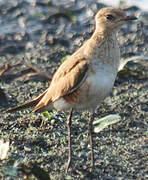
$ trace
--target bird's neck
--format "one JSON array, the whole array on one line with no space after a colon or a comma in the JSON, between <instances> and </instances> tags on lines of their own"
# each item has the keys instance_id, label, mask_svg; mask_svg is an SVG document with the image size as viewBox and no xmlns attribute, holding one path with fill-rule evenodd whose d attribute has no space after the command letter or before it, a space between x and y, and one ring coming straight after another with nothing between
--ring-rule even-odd
<instances>
[{"instance_id":1,"label":"bird's neck","mask_svg":"<svg viewBox=\"0 0 148 180\"><path fill-rule=\"evenodd\" d=\"M116 33L111 33L107 31L97 31L97 30L93 33L92 37L88 40L87 45L85 49L85 55L89 58L90 56L90 61L98 61L98 63L107 64L113 66L116 70L119 64L120 53L117 40L116 37Z\"/></svg>"},{"instance_id":2,"label":"bird's neck","mask_svg":"<svg viewBox=\"0 0 148 180\"><path fill-rule=\"evenodd\" d=\"M95 38L93 39L98 38L103 40L107 40L109 38L115 40L116 40L116 36L117 32L113 31L110 31L106 29L95 29L94 34L93 32L92 38Z\"/></svg>"}]
</instances>

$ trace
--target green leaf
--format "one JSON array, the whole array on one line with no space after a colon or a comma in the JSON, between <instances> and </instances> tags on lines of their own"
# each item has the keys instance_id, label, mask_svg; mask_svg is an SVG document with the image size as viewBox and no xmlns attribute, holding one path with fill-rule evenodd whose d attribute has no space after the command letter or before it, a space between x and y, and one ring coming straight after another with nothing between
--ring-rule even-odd
<instances>
[{"instance_id":1,"label":"green leaf","mask_svg":"<svg viewBox=\"0 0 148 180\"><path fill-rule=\"evenodd\" d=\"M78 21L77 20L77 17L75 16L71 16L71 20L74 22Z\"/></svg>"},{"instance_id":2,"label":"green leaf","mask_svg":"<svg viewBox=\"0 0 148 180\"><path fill-rule=\"evenodd\" d=\"M93 124L95 127L94 128L94 132L97 133L101 132L101 131L110 125L114 124L120 121L121 120L121 116L120 116L117 114L111 114L113 115L109 115L93 122Z\"/></svg>"},{"instance_id":3,"label":"green leaf","mask_svg":"<svg viewBox=\"0 0 148 180\"><path fill-rule=\"evenodd\" d=\"M60 59L61 63L63 63L68 57L68 55L65 56Z\"/></svg>"},{"instance_id":4,"label":"green leaf","mask_svg":"<svg viewBox=\"0 0 148 180\"><path fill-rule=\"evenodd\" d=\"M50 113L47 111L46 111L43 113L44 117L45 117L49 119L50 117Z\"/></svg>"},{"instance_id":5,"label":"green leaf","mask_svg":"<svg viewBox=\"0 0 148 180\"><path fill-rule=\"evenodd\" d=\"M39 19L38 18L40 19L44 17L44 14L40 12L36 11L33 15L32 17L35 18Z\"/></svg>"}]
</instances>

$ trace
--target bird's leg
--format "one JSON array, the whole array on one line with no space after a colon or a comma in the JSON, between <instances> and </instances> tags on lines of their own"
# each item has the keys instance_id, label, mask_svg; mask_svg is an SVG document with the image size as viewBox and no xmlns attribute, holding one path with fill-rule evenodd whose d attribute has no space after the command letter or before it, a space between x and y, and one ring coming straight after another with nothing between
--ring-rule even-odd
<instances>
[{"instance_id":1,"label":"bird's leg","mask_svg":"<svg viewBox=\"0 0 148 180\"><path fill-rule=\"evenodd\" d=\"M67 124L68 138L68 150L69 148L68 156L68 160L66 168L66 173L67 173L69 168L71 164L71 156L72 152L71 141L71 131L70 126L71 128L71 121L73 112L73 108L72 110L71 108L70 113L67 119Z\"/></svg>"},{"instance_id":2,"label":"bird's leg","mask_svg":"<svg viewBox=\"0 0 148 180\"><path fill-rule=\"evenodd\" d=\"M89 138L91 150L91 167L95 166L94 165L94 156L93 143L93 137L92 132L93 134L93 123L94 117L94 113L92 113L90 117L89 126Z\"/></svg>"}]
</instances>

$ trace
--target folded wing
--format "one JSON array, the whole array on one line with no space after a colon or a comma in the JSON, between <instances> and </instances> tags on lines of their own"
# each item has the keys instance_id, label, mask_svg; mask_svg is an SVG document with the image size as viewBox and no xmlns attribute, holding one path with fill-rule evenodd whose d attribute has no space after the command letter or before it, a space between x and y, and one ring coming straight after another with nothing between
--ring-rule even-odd
<instances>
[{"instance_id":1,"label":"folded wing","mask_svg":"<svg viewBox=\"0 0 148 180\"><path fill-rule=\"evenodd\" d=\"M46 106L51 102L54 102L65 95L66 95L73 92L74 91L78 88L79 88L87 76L87 74L89 66L88 61L84 58L69 58L59 67L54 76L48 89L46 93L40 101L35 107L33 111L37 111L42 108Z\"/></svg>"}]
</instances>

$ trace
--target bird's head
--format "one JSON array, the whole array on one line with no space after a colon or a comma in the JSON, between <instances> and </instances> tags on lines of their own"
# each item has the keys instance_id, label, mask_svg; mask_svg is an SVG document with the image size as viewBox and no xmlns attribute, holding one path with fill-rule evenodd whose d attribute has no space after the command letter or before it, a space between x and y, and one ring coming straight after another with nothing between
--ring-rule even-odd
<instances>
[{"instance_id":1,"label":"bird's head","mask_svg":"<svg viewBox=\"0 0 148 180\"><path fill-rule=\"evenodd\" d=\"M101 31L114 32L118 31L123 24L131 20L135 20L138 19L134 16L127 16L123 10L109 7L107 8L103 8L96 14L95 19L96 25L96 29Z\"/></svg>"}]
</instances>

